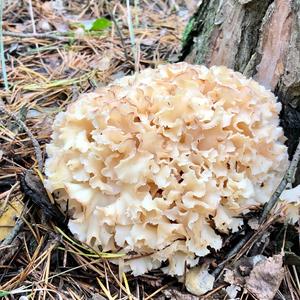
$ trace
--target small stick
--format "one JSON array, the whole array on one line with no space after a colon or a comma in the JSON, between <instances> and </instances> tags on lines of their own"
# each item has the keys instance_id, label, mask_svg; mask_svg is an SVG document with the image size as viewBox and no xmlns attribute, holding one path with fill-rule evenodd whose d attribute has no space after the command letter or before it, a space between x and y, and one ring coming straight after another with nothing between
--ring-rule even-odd
<instances>
[{"instance_id":1,"label":"small stick","mask_svg":"<svg viewBox=\"0 0 300 300\"><path fill-rule=\"evenodd\" d=\"M275 205L279 199L280 196L286 187L289 182L290 184L293 180L294 175L300 158L300 141L299 139L298 144L296 150L294 154L291 162L287 171L285 175L278 186L275 191L272 195L270 200L268 201L263 210L262 214L260 218L260 224L262 224L265 220L267 216Z\"/></svg>"},{"instance_id":2,"label":"small stick","mask_svg":"<svg viewBox=\"0 0 300 300\"><path fill-rule=\"evenodd\" d=\"M42 33L20 33L5 31L3 31L3 36L8 36L20 38L27 38L46 39L50 39L54 40L65 41L69 40L69 38L64 36L54 35L56 34Z\"/></svg>"},{"instance_id":3,"label":"small stick","mask_svg":"<svg viewBox=\"0 0 300 300\"><path fill-rule=\"evenodd\" d=\"M32 0L27 1L29 2L29 11L32 25L33 33L36 34L36 29L33 10L32 4Z\"/></svg>"},{"instance_id":4,"label":"small stick","mask_svg":"<svg viewBox=\"0 0 300 300\"><path fill-rule=\"evenodd\" d=\"M38 164L38 168L40 172L42 172L43 166L43 159L42 152L40 146L38 142L24 122L20 120L17 116L9 111L2 105L0 105L0 112L1 112L8 115L10 117L18 124L18 126L22 127L28 136L31 140L33 145L36 157Z\"/></svg>"},{"instance_id":5,"label":"small stick","mask_svg":"<svg viewBox=\"0 0 300 300\"><path fill-rule=\"evenodd\" d=\"M108 12L116 28L118 34L120 38L121 43L124 51L124 55L126 60L129 61L129 57L125 43L124 38L121 31L116 19L113 13L114 12L111 12L110 8L108 8Z\"/></svg>"},{"instance_id":6,"label":"small stick","mask_svg":"<svg viewBox=\"0 0 300 300\"><path fill-rule=\"evenodd\" d=\"M134 30L132 22L131 12L130 5L130 1L128 0L126 0L127 12L127 20L129 31L131 46L134 59L135 65L135 71L138 71L137 66L137 55L136 46Z\"/></svg>"},{"instance_id":7,"label":"small stick","mask_svg":"<svg viewBox=\"0 0 300 300\"><path fill-rule=\"evenodd\" d=\"M3 34L3 12L4 0L0 0L0 51L1 61L2 73L4 84L5 90L7 91L9 90L9 86L7 76L6 66L5 61L4 51Z\"/></svg>"},{"instance_id":8,"label":"small stick","mask_svg":"<svg viewBox=\"0 0 300 300\"><path fill-rule=\"evenodd\" d=\"M6 208L7 204L9 201L11 195L16 188L19 184L19 182L16 182L11 188L8 192L6 196L3 204L1 208L0 209L0 219L3 214Z\"/></svg>"},{"instance_id":9,"label":"small stick","mask_svg":"<svg viewBox=\"0 0 300 300\"><path fill-rule=\"evenodd\" d=\"M212 273L215 277L219 276L225 266L226 263L238 253L251 237L253 233L254 232L248 232L230 251L226 254L225 259L222 263L220 263L217 267Z\"/></svg>"},{"instance_id":10,"label":"small stick","mask_svg":"<svg viewBox=\"0 0 300 300\"><path fill-rule=\"evenodd\" d=\"M1 248L6 246L10 245L16 236L17 236L24 224L23 218L20 216L16 222L14 228L12 230L0 244Z\"/></svg>"}]
</instances>

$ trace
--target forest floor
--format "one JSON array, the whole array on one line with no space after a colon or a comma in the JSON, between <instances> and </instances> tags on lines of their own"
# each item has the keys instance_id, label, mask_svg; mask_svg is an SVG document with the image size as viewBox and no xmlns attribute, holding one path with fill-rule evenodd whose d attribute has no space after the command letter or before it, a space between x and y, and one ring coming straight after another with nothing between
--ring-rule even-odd
<instances>
[{"instance_id":1,"label":"forest floor","mask_svg":"<svg viewBox=\"0 0 300 300\"><path fill-rule=\"evenodd\" d=\"M148 67L154 67L161 63L178 61L180 54L181 39L185 26L196 7L196 1L152 1L144 0L136 1L130 7L126 7L126 1L78 1L7 0L1 10L3 20L0 46L1 62L7 67L2 69L0 100L0 221L0 252L0 298L9 299L150 299L198 299L185 291L182 283L157 271L135 278L129 274L119 277L117 267L109 263L110 254L90 252L64 229L59 226L55 210L41 184L43 177L42 167L45 156L45 146L50 139L52 122L56 114L78 98L79 94L97 89L120 77ZM284 282L279 299L297 299L299 292L294 292L299 284L298 278L293 272L293 268L286 268ZM224 295L217 292L229 285L222 282L205 299L223 299ZM286 238L287 227L280 227L276 232L278 238ZM128 23L131 14L132 25Z\"/></svg>"}]
</instances>

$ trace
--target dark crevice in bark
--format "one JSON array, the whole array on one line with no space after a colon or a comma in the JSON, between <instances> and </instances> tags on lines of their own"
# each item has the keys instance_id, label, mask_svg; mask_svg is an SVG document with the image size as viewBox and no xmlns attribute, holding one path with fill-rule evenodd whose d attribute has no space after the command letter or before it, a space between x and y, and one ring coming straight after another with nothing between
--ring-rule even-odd
<instances>
[{"instance_id":1,"label":"dark crevice in bark","mask_svg":"<svg viewBox=\"0 0 300 300\"><path fill-rule=\"evenodd\" d=\"M261 28L261 25L266 12L271 3L275 1L271 0L267 1L256 0L244 5L245 14L244 19L242 23L242 31L240 43L238 45L238 49L237 54L235 58L235 64L234 69L239 71L244 72L249 62L255 53L258 45L260 31L257 29ZM252 69L247 72L249 76L253 76L255 71ZM260 58L256 56L255 59L255 64L257 64Z\"/></svg>"},{"instance_id":2,"label":"dark crevice in bark","mask_svg":"<svg viewBox=\"0 0 300 300\"><path fill-rule=\"evenodd\" d=\"M289 151L289 155L291 158L297 146L300 133L300 106L293 106L292 102L295 100L299 103L300 97L300 82L297 87L294 86L290 88L288 91L284 92L280 90L279 85L274 92L278 95L278 99L283 105L282 110L280 116L281 121L281 125L284 129L285 135L288 140ZM289 93L290 89L291 94Z\"/></svg>"},{"instance_id":3,"label":"dark crevice in bark","mask_svg":"<svg viewBox=\"0 0 300 300\"><path fill-rule=\"evenodd\" d=\"M278 97L279 101L284 105L281 112L281 124L284 129L285 134L288 139L289 152L290 158L295 151L300 135L300 1L294 0L292 3L293 25L291 31L291 36L285 71L277 85L274 92ZM296 178L296 182L300 183L300 174ZM300 173L300 167L298 171Z\"/></svg>"},{"instance_id":4,"label":"dark crevice in bark","mask_svg":"<svg viewBox=\"0 0 300 300\"><path fill-rule=\"evenodd\" d=\"M182 52L179 61L183 61L186 57L192 50L195 43L195 39L200 36L202 40L198 45L200 49L202 48L202 53L198 52L199 56L198 55L198 60L200 60L199 55L204 59L207 51L203 49L208 47L208 43L210 36L211 30L213 29L215 17L217 12L217 8L219 5L219 0L213 0L211 1L203 1L195 14L190 20L187 26L183 35L182 42ZM201 47L202 43L203 47Z\"/></svg>"}]
</instances>

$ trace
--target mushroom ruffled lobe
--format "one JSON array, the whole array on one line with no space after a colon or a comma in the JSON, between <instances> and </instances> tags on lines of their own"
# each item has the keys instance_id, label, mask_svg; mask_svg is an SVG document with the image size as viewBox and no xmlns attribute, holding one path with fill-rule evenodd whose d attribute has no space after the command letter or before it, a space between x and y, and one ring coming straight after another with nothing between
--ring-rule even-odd
<instances>
[{"instance_id":1,"label":"mushroom ruffled lobe","mask_svg":"<svg viewBox=\"0 0 300 300\"><path fill-rule=\"evenodd\" d=\"M183 275L185 267L196 265L199 257L221 248L222 240L219 234L237 230L243 224L241 215L264 204L268 200L285 172L288 162L287 150L283 143L285 140L278 116L281 108L274 95L254 81L225 67L212 67L196 66L185 63L160 65L157 69L147 69L132 76L127 76L93 93L84 94L65 111L58 114L53 125L52 141L47 147L46 176L45 188L57 195L58 201L65 208L67 201L72 218L69 223L70 230L80 239L96 249L122 253L136 253L135 258L124 261L124 268L138 275L159 267L164 262L163 271L171 275Z\"/></svg>"}]
</instances>

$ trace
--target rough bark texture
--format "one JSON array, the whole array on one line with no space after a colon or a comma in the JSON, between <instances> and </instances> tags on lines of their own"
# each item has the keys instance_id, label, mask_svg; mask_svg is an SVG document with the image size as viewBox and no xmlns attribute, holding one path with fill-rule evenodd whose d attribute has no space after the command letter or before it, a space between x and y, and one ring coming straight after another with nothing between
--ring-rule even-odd
<instances>
[{"instance_id":1,"label":"rough bark texture","mask_svg":"<svg viewBox=\"0 0 300 300\"><path fill-rule=\"evenodd\" d=\"M276 94L283 105L282 116L282 122L288 141L290 153L294 152L300 133L300 0L203 0L195 14L190 21L185 32L183 42L182 60L197 64L214 65L225 65L252 77Z\"/></svg>"}]
</instances>

